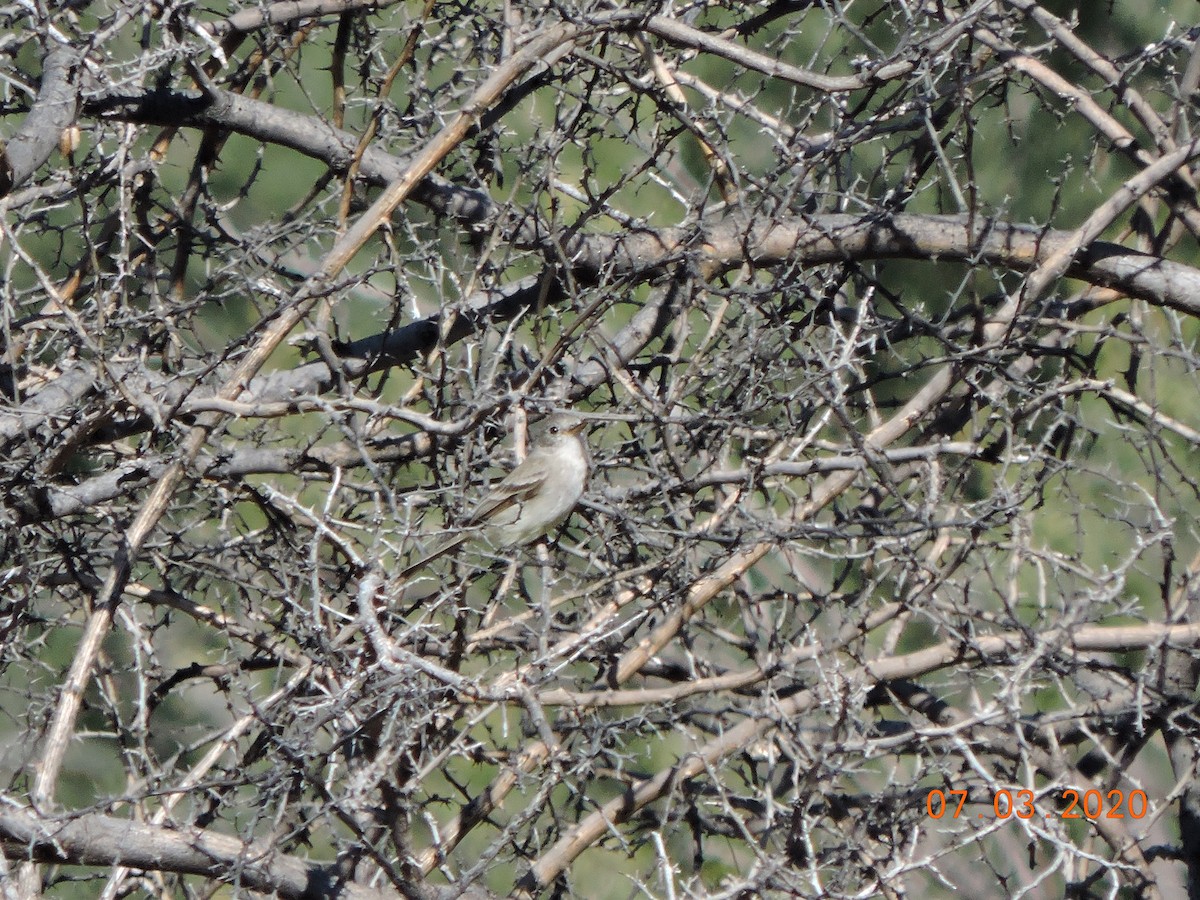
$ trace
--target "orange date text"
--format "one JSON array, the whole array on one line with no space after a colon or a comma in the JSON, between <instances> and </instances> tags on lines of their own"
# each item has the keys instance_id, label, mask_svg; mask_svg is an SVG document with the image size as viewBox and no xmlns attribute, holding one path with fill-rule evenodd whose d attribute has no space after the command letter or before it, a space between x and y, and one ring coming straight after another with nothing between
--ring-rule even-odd
<instances>
[{"instance_id":1,"label":"orange date text","mask_svg":"<svg viewBox=\"0 0 1200 900\"><path fill-rule=\"evenodd\" d=\"M1066 787L1053 799L1056 808L1048 812L1037 807L1034 792L1026 789L1000 789L990 793L991 809L975 813L976 818L1012 819L1030 819L1036 817L1056 816L1063 819L1140 819L1146 816L1149 809L1147 794L1138 788L1128 792L1118 789L1103 791L1096 789L1081 790ZM969 814L965 810L969 791L932 789L926 797L926 812L932 819L956 819Z\"/></svg>"}]
</instances>

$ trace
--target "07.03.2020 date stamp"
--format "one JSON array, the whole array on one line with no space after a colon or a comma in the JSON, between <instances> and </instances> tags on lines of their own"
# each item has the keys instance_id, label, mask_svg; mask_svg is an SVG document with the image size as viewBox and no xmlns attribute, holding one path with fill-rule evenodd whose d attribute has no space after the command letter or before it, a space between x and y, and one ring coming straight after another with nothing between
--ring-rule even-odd
<instances>
[{"instance_id":1,"label":"07.03.2020 date stamp","mask_svg":"<svg viewBox=\"0 0 1200 900\"><path fill-rule=\"evenodd\" d=\"M991 811L978 811L976 818L1011 818L1030 819L1036 817L1056 816L1063 819L1125 819L1140 819L1146 816L1149 809L1147 795L1140 788L1127 792L1116 788L1105 792L1096 789L1080 790L1066 787L1056 794L1047 794L1038 799L1033 791L1024 789L1013 790L1001 789L991 792ZM967 790L948 790L934 789L929 791L926 800L926 812L932 819L959 819L969 798ZM1048 802L1054 805L1052 809L1037 806Z\"/></svg>"}]
</instances>

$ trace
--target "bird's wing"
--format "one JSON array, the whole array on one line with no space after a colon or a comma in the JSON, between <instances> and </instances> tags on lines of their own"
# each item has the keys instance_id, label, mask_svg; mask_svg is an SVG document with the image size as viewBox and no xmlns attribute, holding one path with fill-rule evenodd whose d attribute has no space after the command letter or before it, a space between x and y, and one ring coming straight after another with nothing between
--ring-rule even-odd
<instances>
[{"instance_id":1,"label":"bird's wing","mask_svg":"<svg viewBox=\"0 0 1200 900\"><path fill-rule=\"evenodd\" d=\"M547 462L543 456L531 454L527 459L496 485L470 514L467 518L465 524L474 525L485 521L501 511L517 503L525 502L535 495L550 473Z\"/></svg>"},{"instance_id":2,"label":"bird's wing","mask_svg":"<svg viewBox=\"0 0 1200 900\"><path fill-rule=\"evenodd\" d=\"M470 535L475 526L482 524L499 512L513 505L526 502L534 496L550 473L548 462L544 456L535 452L496 485L462 523L465 530L449 537L430 552L405 568L400 575L400 580L407 580L411 575L462 544Z\"/></svg>"}]
</instances>

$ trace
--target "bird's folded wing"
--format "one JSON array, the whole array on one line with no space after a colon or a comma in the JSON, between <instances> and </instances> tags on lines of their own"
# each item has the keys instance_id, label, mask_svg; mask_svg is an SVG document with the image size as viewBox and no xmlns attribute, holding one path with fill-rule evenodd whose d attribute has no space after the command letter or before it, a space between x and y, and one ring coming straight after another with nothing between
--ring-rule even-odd
<instances>
[{"instance_id":1,"label":"bird's folded wing","mask_svg":"<svg viewBox=\"0 0 1200 900\"><path fill-rule=\"evenodd\" d=\"M484 499L469 515L464 522L468 525L477 525L485 522L512 505L527 502L536 494L548 476L548 465L544 459L530 457L492 489Z\"/></svg>"},{"instance_id":2,"label":"bird's folded wing","mask_svg":"<svg viewBox=\"0 0 1200 900\"><path fill-rule=\"evenodd\" d=\"M407 580L411 575L457 547L500 512L514 505L527 502L535 495L549 475L549 465L544 457L531 454L524 462L492 488L484 499L463 521L462 526L465 530L446 539L423 557L408 565L400 574L400 580Z\"/></svg>"}]
</instances>

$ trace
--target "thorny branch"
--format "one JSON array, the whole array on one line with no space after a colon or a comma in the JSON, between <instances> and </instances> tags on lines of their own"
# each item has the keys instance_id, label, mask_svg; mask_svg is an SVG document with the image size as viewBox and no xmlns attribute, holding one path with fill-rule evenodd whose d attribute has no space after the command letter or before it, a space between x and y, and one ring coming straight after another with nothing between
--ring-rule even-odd
<instances>
[{"instance_id":1,"label":"thorny branch","mask_svg":"<svg viewBox=\"0 0 1200 900\"><path fill-rule=\"evenodd\" d=\"M1200 60L1191 4L1130 17L1126 2L1051 11L1034 0L922 3L502 4L286 0L218 15L199 6L112 3L0 9L6 140L0 160L0 474L0 770L4 900L88 885L101 897L188 895L228 885L286 896L782 896L1200 894L1197 688L1198 306L1195 97ZM508 556L471 548L403 583L395 574L446 533L511 460L505 434L564 404L592 420L592 485L565 529ZM931 792L963 795L962 816L935 816Z\"/></svg>"}]
</instances>

